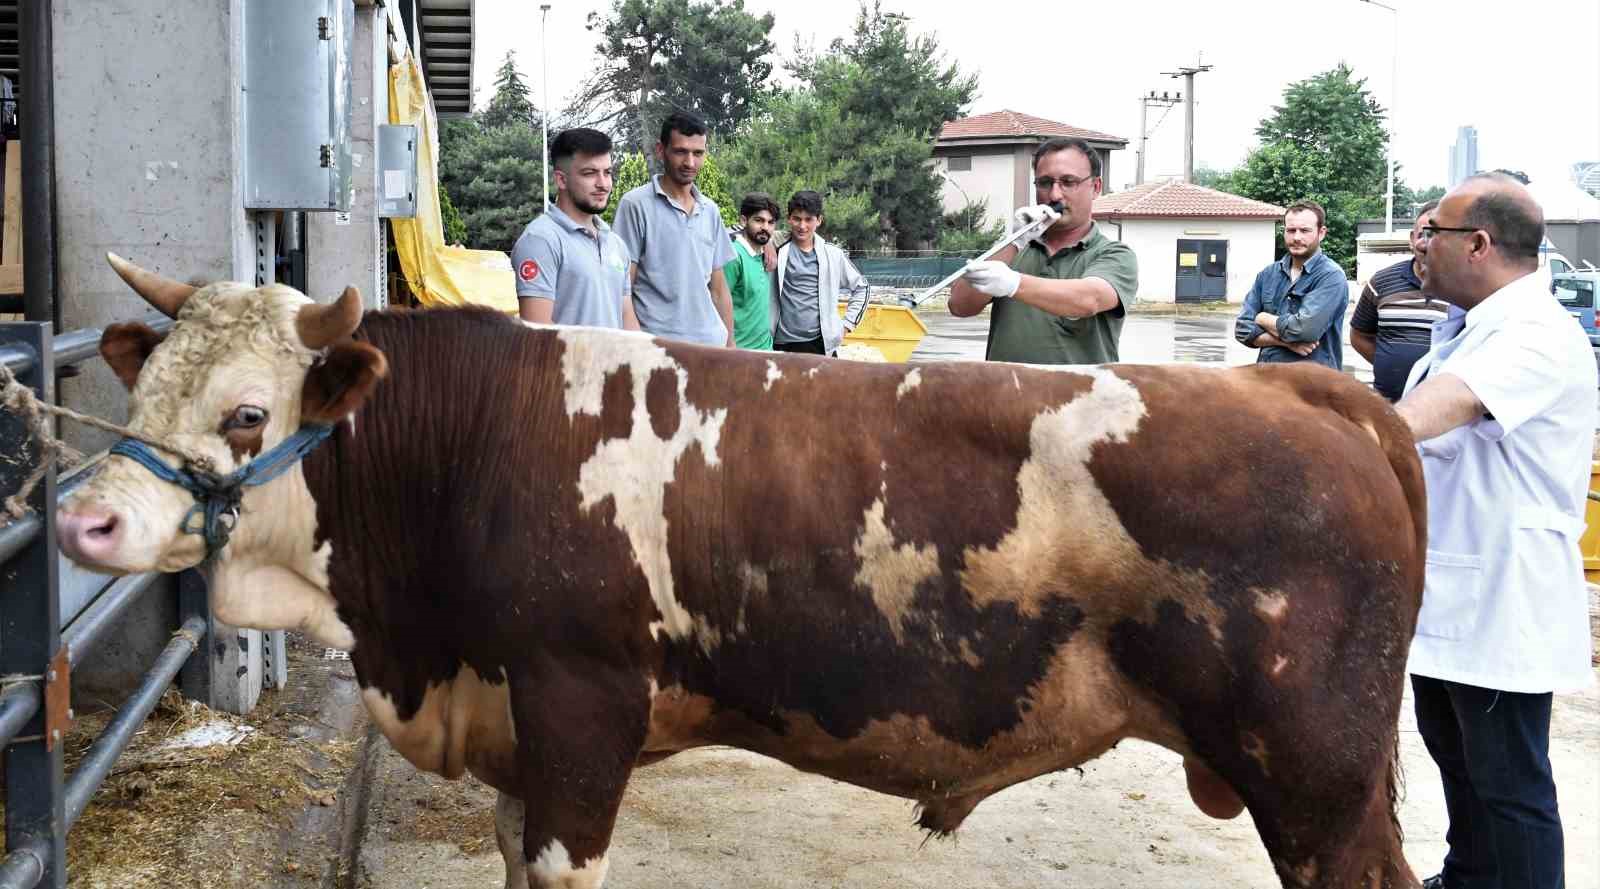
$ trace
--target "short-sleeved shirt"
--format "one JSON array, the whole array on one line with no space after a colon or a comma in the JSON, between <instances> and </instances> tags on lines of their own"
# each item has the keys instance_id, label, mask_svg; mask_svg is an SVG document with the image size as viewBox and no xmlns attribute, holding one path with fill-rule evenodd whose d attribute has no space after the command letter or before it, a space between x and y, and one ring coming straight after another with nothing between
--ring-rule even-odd
<instances>
[{"instance_id":1,"label":"short-sleeved shirt","mask_svg":"<svg viewBox=\"0 0 1600 889\"><path fill-rule=\"evenodd\" d=\"M1448 373L1463 381L1486 410L1470 423L1418 444L1428 493L1426 584L1408 668L1414 674L1492 689L1525 693L1563 692L1588 686L1593 678L1588 604L1580 549L1596 419L1596 365L1586 336L1544 286L1537 272L1510 283L1465 314L1453 314L1433 327L1431 351L1417 362L1407 383L1408 392L1426 378Z\"/></svg>"},{"instance_id":2,"label":"short-sleeved shirt","mask_svg":"<svg viewBox=\"0 0 1600 889\"><path fill-rule=\"evenodd\" d=\"M1119 300L1113 309L1086 317L1073 318L1057 316L1013 299L993 300L986 356L988 360L1043 364L1088 364L1111 363L1119 361L1119 340L1127 306L1137 297L1137 261L1133 250L1123 243L1106 237L1095 224L1085 238L1050 255L1040 242L1031 242L1011 261L1011 267L1024 274L1051 279L1101 278L1113 287Z\"/></svg>"},{"instance_id":3,"label":"short-sleeved shirt","mask_svg":"<svg viewBox=\"0 0 1600 889\"><path fill-rule=\"evenodd\" d=\"M660 173L647 183L629 191L620 199L615 218L615 231L629 249L638 267L633 291L635 312L642 330L667 338L723 346L729 335L710 294L709 280L714 270L722 268L735 257L716 204L691 185L695 204L691 212L677 205L661 187Z\"/></svg>"},{"instance_id":4,"label":"short-sleeved shirt","mask_svg":"<svg viewBox=\"0 0 1600 889\"><path fill-rule=\"evenodd\" d=\"M821 337L821 320L819 304L819 259L815 246L811 252L802 251L797 244L792 244L787 254L787 260L779 298L779 316L774 340L780 343L804 343Z\"/></svg>"},{"instance_id":5,"label":"short-sleeved shirt","mask_svg":"<svg viewBox=\"0 0 1600 889\"><path fill-rule=\"evenodd\" d=\"M561 324L621 328L623 323L623 300L628 297L628 269L630 257L626 246L600 217L594 217L595 232L576 222L554 204L546 212L529 223L513 248L512 255L518 299L546 299L555 301L552 322Z\"/></svg>"},{"instance_id":6,"label":"short-sleeved shirt","mask_svg":"<svg viewBox=\"0 0 1600 889\"><path fill-rule=\"evenodd\" d=\"M1413 364L1429 350L1432 325L1446 317L1449 304L1442 300L1429 298L1422 293L1422 285L1414 270L1414 261L1409 259L1385 268L1374 274L1365 287L1350 321L1351 330L1375 336L1374 373L1374 388L1392 402L1399 399Z\"/></svg>"},{"instance_id":7,"label":"short-sleeved shirt","mask_svg":"<svg viewBox=\"0 0 1600 889\"><path fill-rule=\"evenodd\" d=\"M724 267L724 275L731 292L735 330L734 335L736 346L743 349L771 350L773 343L769 307L771 278L766 270L763 255L750 252L743 239L736 236L733 242L735 259Z\"/></svg>"}]
</instances>

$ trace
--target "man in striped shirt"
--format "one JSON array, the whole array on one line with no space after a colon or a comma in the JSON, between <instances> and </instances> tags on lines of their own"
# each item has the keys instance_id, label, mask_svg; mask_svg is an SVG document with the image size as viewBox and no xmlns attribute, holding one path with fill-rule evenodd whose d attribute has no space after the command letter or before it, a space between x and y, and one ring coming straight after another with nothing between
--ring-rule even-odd
<instances>
[{"instance_id":1,"label":"man in striped shirt","mask_svg":"<svg viewBox=\"0 0 1600 889\"><path fill-rule=\"evenodd\" d=\"M1350 341L1353 348L1373 365L1375 389L1392 402L1400 398L1413 363L1429 350L1432 325L1446 317L1448 304L1441 299L1431 299L1421 292L1419 246L1423 230L1438 202L1433 200L1424 205L1410 233L1411 258L1380 270L1366 284L1350 322Z\"/></svg>"}]
</instances>

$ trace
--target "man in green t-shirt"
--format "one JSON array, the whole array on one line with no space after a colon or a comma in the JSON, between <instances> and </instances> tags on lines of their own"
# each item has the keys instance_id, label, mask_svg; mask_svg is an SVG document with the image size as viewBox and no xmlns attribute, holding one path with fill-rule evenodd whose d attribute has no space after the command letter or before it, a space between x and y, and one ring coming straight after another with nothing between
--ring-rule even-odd
<instances>
[{"instance_id":1,"label":"man in green t-shirt","mask_svg":"<svg viewBox=\"0 0 1600 889\"><path fill-rule=\"evenodd\" d=\"M769 309L771 281L764 256L773 233L779 207L771 196L762 192L751 192L744 197L740 207L740 226L737 232L730 235L734 245L735 258L724 267L724 275L732 295L735 343L738 348L765 350L773 349L773 337Z\"/></svg>"},{"instance_id":2,"label":"man in green t-shirt","mask_svg":"<svg viewBox=\"0 0 1600 889\"><path fill-rule=\"evenodd\" d=\"M1018 227L1054 217L1053 224L1023 248L1009 247L990 260L972 264L966 274L952 285L948 308L955 317L973 316L993 304L986 357L990 360L1043 364L1093 364L1117 362L1119 338L1127 306L1135 300L1137 291L1137 260L1131 248L1102 234L1092 220L1092 203L1102 190L1102 161L1096 150L1078 138L1051 138L1037 147L1033 159L1036 206L1017 209L1014 220Z\"/></svg>"}]
</instances>

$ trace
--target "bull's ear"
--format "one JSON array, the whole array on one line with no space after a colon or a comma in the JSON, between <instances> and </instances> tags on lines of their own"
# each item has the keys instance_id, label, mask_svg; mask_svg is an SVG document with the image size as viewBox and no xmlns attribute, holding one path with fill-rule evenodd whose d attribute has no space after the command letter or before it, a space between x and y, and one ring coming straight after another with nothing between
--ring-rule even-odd
<instances>
[{"instance_id":1,"label":"bull's ear","mask_svg":"<svg viewBox=\"0 0 1600 889\"><path fill-rule=\"evenodd\" d=\"M104 331L99 346L99 352L120 381L130 390L134 387L140 372L148 357L165 338L165 334L159 333L141 322L111 324Z\"/></svg>"},{"instance_id":2,"label":"bull's ear","mask_svg":"<svg viewBox=\"0 0 1600 889\"><path fill-rule=\"evenodd\" d=\"M378 383L387 374L387 362L382 352L367 343L345 342L328 347L322 358L309 370L303 387L302 420L309 423L333 424L359 409Z\"/></svg>"}]
</instances>

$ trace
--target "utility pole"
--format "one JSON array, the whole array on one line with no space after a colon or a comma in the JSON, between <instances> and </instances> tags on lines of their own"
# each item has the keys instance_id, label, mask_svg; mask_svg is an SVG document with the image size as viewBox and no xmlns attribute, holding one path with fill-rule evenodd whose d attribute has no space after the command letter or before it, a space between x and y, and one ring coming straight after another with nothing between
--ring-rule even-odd
<instances>
[{"instance_id":1,"label":"utility pole","mask_svg":"<svg viewBox=\"0 0 1600 889\"><path fill-rule=\"evenodd\" d=\"M1153 89L1148 94L1140 98L1141 110L1141 120L1139 146L1137 157L1136 185L1144 184L1145 178L1148 134L1147 115L1148 110L1152 105L1170 107L1183 99L1182 92L1172 97L1165 91L1158 97Z\"/></svg>"},{"instance_id":2,"label":"utility pole","mask_svg":"<svg viewBox=\"0 0 1600 889\"><path fill-rule=\"evenodd\" d=\"M1185 128L1184 182L1188 183L1193 182L1194 107L1194 78L1196 74L1212 70L1213 65L1195 65L1197 66L1180 67L1176 72L1162 72L1174 78L1181 76L1185 78Z\"/></svg>"}]
</instances>

